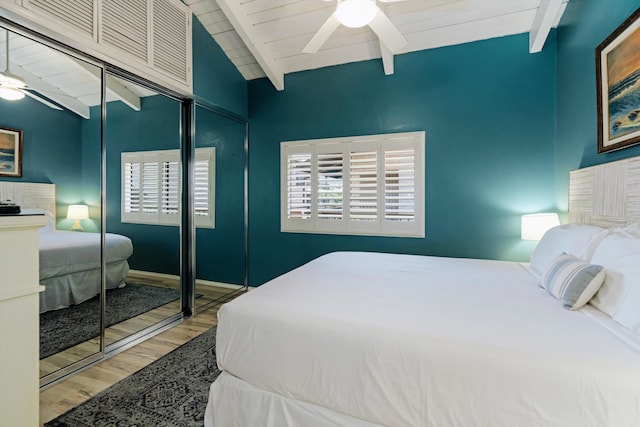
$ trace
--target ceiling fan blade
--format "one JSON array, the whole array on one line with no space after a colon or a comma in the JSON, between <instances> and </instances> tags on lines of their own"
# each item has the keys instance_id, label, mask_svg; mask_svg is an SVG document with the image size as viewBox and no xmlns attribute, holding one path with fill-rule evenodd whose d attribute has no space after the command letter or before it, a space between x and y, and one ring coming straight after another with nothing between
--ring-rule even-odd
<instances>
[{"instance_id":1,"label":"ceiling fan blade","mask_svg":"<svg viewBox=\"0 0 640 427\"><path fill-rule=\"evenodd\" d=\"M337 13L333 12L325 22L310 40L301 52L306 53L316 53L320 48L329 38L338 27L340 24L337 18Z\"/></svg>"},{"instance_id":2,"label":"ceiling fan blade","mask_svg":"<svg viewBox=\"0 0 640 427\"><path fill-rule=\"evenodd\" d=\"M21 92L30 97L54 109L58 110L62 110L62 108L57 105L50 102L44 99L43 98L32 93L27 90L23 90L19 89Z\"/></svg>"},{"instance_id":3,"label":"ceiling fan blade","mask_svg":"<svg viewBox=\"0 0 640 427\"><path fill-rule=\"evenodd\" d=\"M373 20L369 24L370 27L384 44L392 53L396 53L406 46L408 42L406 39L384 13L379 7Z\"/></svg>"}]
</instances>

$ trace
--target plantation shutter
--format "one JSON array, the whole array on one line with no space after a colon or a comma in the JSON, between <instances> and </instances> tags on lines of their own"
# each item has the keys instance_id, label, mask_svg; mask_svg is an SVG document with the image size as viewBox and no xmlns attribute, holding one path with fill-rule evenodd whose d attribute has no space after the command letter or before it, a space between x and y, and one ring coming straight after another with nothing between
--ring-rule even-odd
<instances>
[{"instance_id":1,"label":"plantation shutter","mask_svg":"<svg viewBox=\"0 0 640 427\"><path fill-rule=\"evenodd\" d=\"M369 150L367 151L350 151L350 192L349 209L351 221L377 221L378 200L377 189L377 150Z\"/></svg>"},{"instance_id":2,"label":"plantation shutter","mask_svg":"<svg viewBox=\"0 0 640 427\"><path fill-rule=\"evenodd\" d=\"M165 220L171 222L171 218L166 218L173 215L179 215L180 209L180 177L179 162L176 160L167 159L162 162L162 192L161 215L165 217Z\"/></svg>"},{"instance_id":3,"label":"plantation shutter","mask_svg":"<svg viewBox=\"0 0 640 427\"><path fill-rule=\"evenodd\" d=\"M284 160L286 164L285 180L286 184L286 192L285 196L286 202L286 218L290 220L307 220L311 218L311 205L312 197L311 193L312 183L312 179L311 166L312 156L311 152L292 152L286 154Z\"/></svg>"},{"instance_id":4,"label":"plantation shutter","mask_svg":"<svg viewBox=\"0 0 640 427\"><path fill-rule=\"evenodd\" d=\"M423 205L424 183L424 131L348 138L336 138L307 141L292 141L281 143L282 212L280 228L284 231L391 236L424 237L424 209Z\"/></svg>"},{"instance_id":5,"label":"plantation shutter","mask_svg":"<svg viewBox=\"0 0 640 427\"><path fill-rule=\"evenodd\" d=\"M128 0L124 2L120 0L102 0L101 19L101 41L105 44L123 50L139 59L145 63L148 62L148 0Z\"/></svg>"},{"instance_id":6,"label":"plantation shutter","mask_svg":"<svg viewBox=\"0 0 640 427\"><path fill-rule=\"evenodd\" d=\"M194 170L194 206L196 226L214 228L215 210L214 212L215 202L215 195L214 191L215 185L215 148L197 148L195 154L196 156Z\"/></svg>"},{"instance_id":7,"label":"plantation shutter","mask_svg":"<svg viewBox=\"0 0 640 427\"><path fill-rule=\"evenodd\" d=\"M159 210L160 190L160 163L157 155L143 156L142 171L142 214L157 214Z\"/></svg>"},{"instance_id":8,"label":"plantation shutter","mask_svg":"<svg viewBox=\"0 0 640 427\"><path fill-rule=\"evenodd\" d=\"M123 161L124 166L123 169L124 181L122 194L123 200L123 213L130 214L135 214L140 212L141 208L141 162L136 159L128 158Z\"/></svg>"},{"instance_id":9,"label":"plantation shutter","mask_svg":"<svg viewBox=\"0 0 640 427\"><path fill-rule=\"evenodd\" d=\"M415 221L415 150L412 148L405 149L389 149L384 151L385 161L384 190L384 216L386 221Z\"/></svg>"}]
</instances>

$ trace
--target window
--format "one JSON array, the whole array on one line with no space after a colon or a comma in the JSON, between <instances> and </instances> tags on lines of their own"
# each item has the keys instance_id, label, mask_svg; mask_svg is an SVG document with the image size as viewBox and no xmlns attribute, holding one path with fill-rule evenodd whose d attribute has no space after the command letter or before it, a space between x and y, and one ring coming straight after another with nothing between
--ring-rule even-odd
<instances>
[{"instance_id":1,"label":"window","mask_svg":"<svg viewBox=\"0 0 640 427\"><path fill-rule=\"evenodd\" d=\"M424 154L425 132L411 132L394 134L302 141L281 142L281 231L288 232L389 236L424 237Z\"/></svg>"},{"instance_id":2,"label":"window","mask_svg":"<svg viewBox=\"0 0 640 427\"><path fill-rule=\"evenodd\" d=\"M121 222L169 225L180 225L181 183L179 150L162 150L160 151L127 152L121 153L122 173L122 195ZM199 148L195 150L194 185L194 206L196 226L203 228L214 228L214 189L215 175L214 170L215 148Z\"/></svg>"}]
</instances>

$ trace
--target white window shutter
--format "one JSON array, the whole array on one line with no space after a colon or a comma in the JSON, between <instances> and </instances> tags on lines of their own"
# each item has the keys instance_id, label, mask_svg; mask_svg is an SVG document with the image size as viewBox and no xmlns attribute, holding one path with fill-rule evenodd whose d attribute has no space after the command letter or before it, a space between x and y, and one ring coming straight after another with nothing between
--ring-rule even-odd
<instances>
[{"instance_id":1,"label":"white window shutter","mask_svg":"<svg viewBox=\"0 0 640 427\"><path fill-rule=\"evenodd\" d=\"M123 217L133 217L141 212L141 160L136 156L127 156L123 153L123 175L122 198L123 199L122 212Z\"/></svg>"},{"instance_id":2,"label":"white window shutter","mask_svg":"<svg viewBox=\"0 0 640 427\"><path fill-rule=\"evenodd\" d=\"M424 132L404 133L304 141L290 141L281 143L281 227L282 231L389 236L424 237Z\"/></svg>"},{"instance_id":3,"label":"white window shutter","mask_svg":"<svg viewBox=\"0 0 640 427\"><path fill-rule=\"evenodd\" d=\"M194 205L196 226L207 228L215 228L215 147L208 148L196 148L195 153L194 178Z\"/></svg>"},{"instance_id":4,"label":"white window shutter","mask_svg":"<svg viewBox=\"0 0 640 427\"><path fill-rule=\"evenodd\" d=\"M284 207L283 219L292 225L297 222L302 221L308 221L311 219L312 197L312 188L313 182L311 168L312 170L312 154L308 147L303 147L299 149L284 150L282 160L284 167L283 187Z\"/></svg>"},{"instance_id":5,"label":"white window shutter","mask_svg":"<svg viewBox=\"0 0 640 427\"><path fill-rule=\"evenodd\" d=\"M170 158L174 156L167 156L162 162L161 189L161 215L164 221L171 222L176 222L175 216L180 215L180 170L178 160Z\"/></svg>"}]
</instances>

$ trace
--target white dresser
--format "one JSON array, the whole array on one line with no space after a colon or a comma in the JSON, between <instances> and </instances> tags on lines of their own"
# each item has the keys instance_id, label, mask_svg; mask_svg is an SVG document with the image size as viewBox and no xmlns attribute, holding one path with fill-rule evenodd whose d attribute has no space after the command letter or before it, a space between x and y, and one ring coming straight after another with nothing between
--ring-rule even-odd
<instances>
[{"instance_id":1,"label":"white dresser","mask_svg":"<svg viewBox=\"0 0 640 427\"><path fill-rule=\"evenodd\" d=\"M44 289L39 283L38 228L47 224L47 218L41 214L36 216L0 216L0 402L1 426L39 426L39 292Z\"/></svg>"}]
</instances>

